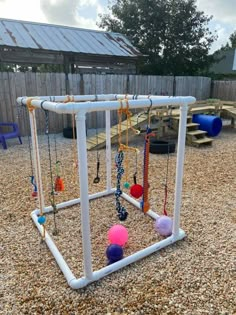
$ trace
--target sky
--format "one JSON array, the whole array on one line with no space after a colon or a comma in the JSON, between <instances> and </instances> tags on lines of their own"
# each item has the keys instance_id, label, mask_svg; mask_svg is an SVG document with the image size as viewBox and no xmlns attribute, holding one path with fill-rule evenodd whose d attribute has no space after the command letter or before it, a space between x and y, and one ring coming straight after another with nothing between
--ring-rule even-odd
<instances>
[{"instance_id":1,"label":"sky","mask_svg":"<svg viewBox=\"0 0 236 315\"><path fill-rule=\"evenodd\" d=\"M74 26L91 29L99 29L96 25L99 13L106 13L107 11L108 0L0 0L0 17L4 18L38 22L62 25ZM230 36L236 29L236 16L235 12L236 4L236 0L213 0L209 1L205 0L197 0L198 9L209 15L213 15L213 19L209 24L211 31L217 31L218 37L217 41L212 45L211 52L212 52L219 48L227 42Z\"/></svg>"}]
</instances>

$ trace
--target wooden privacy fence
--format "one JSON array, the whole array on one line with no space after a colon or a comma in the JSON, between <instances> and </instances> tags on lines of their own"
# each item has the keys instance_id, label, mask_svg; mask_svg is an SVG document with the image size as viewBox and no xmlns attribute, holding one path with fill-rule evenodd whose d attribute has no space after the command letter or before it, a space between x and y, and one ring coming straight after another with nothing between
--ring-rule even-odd
<instances>
[{"instance_id":1,"label":"wooden privacy fence","mask_svg":"<svg viewBox=\"0 0 236 315\"><path fill-rule=\"evenodd\" d=\"M215 98L227 101L236 101L236 80L232 81L213 81L212 93L212 97Z\"/></svg>"},{"instance_id":2,"label":"wooden privacy fence","mask_svg":"<svg viewBox=\"0 0 236 315\"><path fill-rule=\"evenodd\" d=\"M18 122L23 136L29 134L29 130L28 115L27 111L17 111L16 102L16 98L20 96L66 95L67 94L73 95L84 94L107 94L111 93L124 94L124 93L137 94L169 95L170 96L175 95L182 96L189 95L194 96L199 100L210 98L211 79L206 77L184 77L162 76L123 75L117 74L112 75L106 74L69 74L67 78L64 73L34 73L30 72L22 73L0 72L0 122ZM50 112L49 119L50 132L55 133L60 132L71 122L67 115L60 115ZM94 113L87 114L87 128L99 128L104 127L105 120L105 116L103 112L99 112L98 114ZM45 129L45 116L43 111L36 111L39 132L43 133ZM111 113L111 123L115 124L117 120L116 110Z\"/></svg>"}]
</instances>

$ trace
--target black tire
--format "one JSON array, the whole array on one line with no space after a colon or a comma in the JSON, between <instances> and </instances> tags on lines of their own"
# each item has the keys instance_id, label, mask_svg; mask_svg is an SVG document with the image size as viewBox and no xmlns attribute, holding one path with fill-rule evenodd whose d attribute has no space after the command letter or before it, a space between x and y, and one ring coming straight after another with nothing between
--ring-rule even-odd
<instances>
[{"instance_id":1,"label":"black tire","mask_svg":"<svg viewBox=\"0 0 236 315\"><path fill-rule=\"evenodd\" d=\"M66 138L73 139L73 128L71 127L66 127L68 128L64 128L63 131L63 136ZM76 131L76 127L75 130L75 136L74 134L75 139L77 138Z\"/></svg>"},{"instance_id":2,"label":"black tire","mask_svg":"<svg viewBox=\"0 0 236 315\"><path fill-rule=\"evenodd\" d=\"M150 142L150 147L149 152L155 154L163 154L174 153L175 151L175 143L170 141L165 141L161 140L151 139Z\"/></svg>"}]
</instances>

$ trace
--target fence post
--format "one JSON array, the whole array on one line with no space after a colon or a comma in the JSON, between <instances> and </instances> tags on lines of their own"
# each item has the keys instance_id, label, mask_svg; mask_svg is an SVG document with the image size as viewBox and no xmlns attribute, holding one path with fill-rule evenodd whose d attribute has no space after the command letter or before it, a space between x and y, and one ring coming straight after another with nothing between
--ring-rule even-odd
<instances>
[{"instance_id":1,"label":"fence post","mask_svg":"<svg viewBox=\"0 0 236 315\"><path fill-rule=\"evenodd\" d=\"M80 95L84 95L84 84L83 75L84 74L80 73Z\"/></svg>"},{"instance_id":2,"label":"fence post","mask_svg":"<svg viewBox=\"0 0 236 315\"><path fill-rule=\"evenodd\" d=\"M126 87L126 93L129 94L130 86L129 74L127 74L127 78Z\"/></svg>"},{"instance_id":3,"label":"fence post","mask_svg":"<svg viewBox=\"0 0 236 315\"><path fill-rule=\"evenodd\" d=\"M176 94L176 78L174 75L173 80L173 96L177 95Z\"/></svg>"},{"instance_id":4,"label":"fence post","mask_svg":"<svg viewBox=\"0 0 236 315\"><path fill-rule=\"evenodd\" d=\"M211 79L210 90L210 98L213 98L214 82L215 81Z\"/></svg>"}]
</instances>

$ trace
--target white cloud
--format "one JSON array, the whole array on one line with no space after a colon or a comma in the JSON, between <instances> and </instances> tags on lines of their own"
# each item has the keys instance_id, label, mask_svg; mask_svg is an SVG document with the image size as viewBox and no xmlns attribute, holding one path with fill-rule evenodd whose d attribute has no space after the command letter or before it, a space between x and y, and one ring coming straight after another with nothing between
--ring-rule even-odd
<instances>
[{"instance_id":1,"label":"white cloud","mask_svg":"<svg viewBox=\"0 0 236 315\"><path fill-rule=\"evenodd\" d=\"M0 0L0 14L1 18L6 18L11 19L32 21L39 22L46 22L45 16L44 15L40 9L39 2L40 1L20 0L21 1L15 0L8 0L2 1Z\"/></svg>"},{"instance_id":2,"label":"white cloud","mask_svg":"<svg viewBox=\"0 0 236 315\"><path fill-rule=\"evenodd\" d=\"M82 27L80 28L98 29L96 23L96 19L89 16L89 10L94 7L97 15L104 12L104 8L99 2L99 0L31 0L0 0L0 17L3 18L30 21L73 26ZM86 16L81 16L79 10L80 7L88 10L88 14Z\"/></svg>"},{"instance_id":3,"label":"white cloud","mask_svg":"<svg viewBox=\"0 0 236 315\"><path fill-rule=\"evenodd\" d=\"M205 14L214 16L209 25L210 26L210 30L214 31L216 30L218 37L217 41L213 43L211 50L213 52L218 49L223 45L224 45L229 41L229 37L236 29L236 16L235 11L236 5L235 0L217 0L211 1L201 0L197 0L198 9L202 10Z\"/></svg>"},{"instance_id":4,"label":"white cloud","mask_svg":"<svg viewBox=\"0 0 236 315\"><path fill-rule=\"evenodd\" d=\"M79 23L79 27L81 28L92 29L98 29L98 27L96 25L95 21L92 19L86 18L79 16L77 19Z\"/></svg>"},{"instance_id":5,"label":"white cloud","mask_svg":"<svg viewBox=\"0 0 236 315\"><path fill-rule=\"evenodd\" d=\"M97 6L98 4L98 0L80 0L79 2L79 6L84 6L82 7L91 6Z\"/></svg>"},{"instance_id":6,"label":"white cloud","mask_svg":"<svg viewBox=\"0 0 236 315\"><path fill-rule=\"evenodd\" d=\"M108 12L108 8L103 6L98 3L97 8L97 15L100 14L104 14Z\"/></svg>"},{"instance_id":7,"label":"white cloud","mask_svg":"<svg viewBox=\"0 0 236 315\"><path fill-rule=\"evenodd\" d=\"M71 1L65 0L40 0L40 7L47 19L50 23L60 24L67 25L77 25L76 13L78 4L80 2L77 0L69 0Z\"/></svg>"},{"instance_id":8,"label":"white cloud","mask_svg":"<svg viewBox=\"0 0 236 315\"><path fill-rule=\"evenodd\" d=\"M217 41L214 42L211 49L211 52L213 52L218 49L223 45L224 45L229 41L229 37L232 32L231 32L224 27L223 28L221 24L217 24L215 28L217 32L218 37Z\"/></svg>"},{"instance_id":9,"label":"white cloud","mask_svg":"<svg viewBox=\"0 0 236 315\"><path fill-rule=\"evenodd\" d=\"M75 26L83 28L94 29L98 29L95 18L89 17L89 10L93 11L93 13L95 9L96 14L104 12L104 8L100 4L98 0L69 0L71 1L65 0L40 0L40 7L46 18L49 23L53 23L58 24ZM80 9L86 10L87 8L88 12L85 16L80 15Z\"/></svg>"},{"instance_id":10,"label":"white cloud","mask_svg":"<svg viewBox=\"0 0 236 315\"><path fill-rule=\"evenodd\" d=\"M236 3L235 0L217 0L211 1L201 0L197 0L197 2L199 9L204 11L205 13L209 15L213 15L213 16L215 20L227 23L232 23L236 24L236 16L235 11L236 7ZM235 24L235 29L236 27L236 25Z\"/></svg>"}]
</instances>

